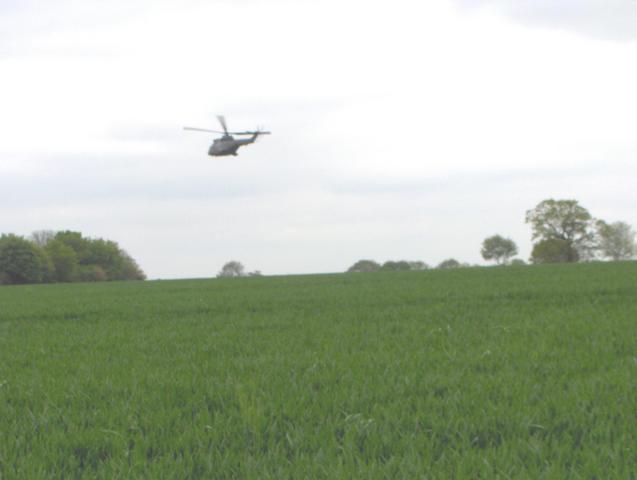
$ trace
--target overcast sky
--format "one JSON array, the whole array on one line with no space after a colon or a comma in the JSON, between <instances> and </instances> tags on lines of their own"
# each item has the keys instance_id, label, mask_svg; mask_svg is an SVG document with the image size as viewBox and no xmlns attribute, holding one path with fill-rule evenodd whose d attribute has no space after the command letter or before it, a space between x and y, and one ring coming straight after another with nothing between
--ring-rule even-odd
<instances>
[{"instance_id":1,"label":"overcast sky","mask_svg":"<svg viewBox=\"0 0 637 480\"><path fill-rule=\"evenodd\" d=\"M0 10L0 232L28 235L36 229L77 230L87 236L114 239L138 261L150 278L213 277L227 260L240 260L247 269L272 274L343 271L360 258L423 260L432 266L449 257L472 263L484 263L479 255L482 239L496 233L513 238L520 248L520 258L529 258L531 230L524 222L524 213L545 198L575 198L596 217L637 225L637 1L631 0L228 0L190 1L2 0ZM225 114L231 129L246 130L262 124L274 133L243 149L238 157L208 158L209 134L182 131L184 125L218 129L214 114Z\"/></svg>"}]
</instances>

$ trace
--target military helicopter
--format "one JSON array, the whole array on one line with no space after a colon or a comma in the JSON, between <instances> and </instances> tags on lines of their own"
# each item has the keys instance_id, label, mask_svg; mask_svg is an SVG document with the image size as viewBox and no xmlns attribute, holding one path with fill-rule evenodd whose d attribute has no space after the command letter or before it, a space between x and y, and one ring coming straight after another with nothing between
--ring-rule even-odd
<instances>
[{"instance_id":1,"label":"military helicopter","mask_svg":"<svg viewBox=\"0 0 637 480\"><path fill-rule=\"evenodd\" d=\"M223 128L223 132L213 130L191 127L183 127L184 130L205 132L223 134L223 136L214 140L208 151L208 155L213 156L225 156L230 155L237 156L237 150L242 146L250 144L255 142L259 135L265 135L272 132L262 130L238 132L228 132L225 117L217 114L217 118ZM244 139L234 139L233 135L241 136L248 135L252 138Z\"/></svg>"}]
</instances>

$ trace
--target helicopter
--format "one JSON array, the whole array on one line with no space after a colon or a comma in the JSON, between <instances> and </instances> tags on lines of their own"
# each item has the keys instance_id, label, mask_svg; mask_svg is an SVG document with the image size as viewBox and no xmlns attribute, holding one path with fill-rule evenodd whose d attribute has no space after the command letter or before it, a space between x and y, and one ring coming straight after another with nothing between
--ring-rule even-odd
<instances>
[{"instance_id":1,"label":"helicopter","mask_svg":"<svg viewBox=\"0 0 637 480\"><path fill-rule=\"evenodd\" d=\"M205 132L223 134L223 136L215 139L209 148L208 155L213 156L226 156L230 155L237 156L237 150L242 146L250 144L255 142L259 135L271 134L271 132L258 129L255 131L233 132L228 132L225 117L221 115L216 116L223 129L223 132L219 131L192 127L183 127L184 130ZM245 139L236 139L231 135L244 136L251 136L251 138Z\"/></svg>"}]
</instances>

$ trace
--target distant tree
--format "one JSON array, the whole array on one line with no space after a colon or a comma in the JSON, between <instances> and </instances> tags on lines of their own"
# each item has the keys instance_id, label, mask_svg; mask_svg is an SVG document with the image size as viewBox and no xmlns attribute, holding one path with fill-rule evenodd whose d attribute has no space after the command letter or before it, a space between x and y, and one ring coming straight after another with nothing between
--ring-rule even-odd
<instances>
[{"instance_id":1,"label":"distant tree","mask_svg":"<svg viewBox=\"0 0 637 480\"><path fill-rule=\"evenodd\" d=\"M508 238L505 238L499 235L493 235L493 236L486 238L483 242L481 250L482 257L486 260L494 260L499 265L507 264L509 260L512 256L516 255L518 251L517 246L514 241Z\"/></svg>"},{"instance_id":2,"label":"distant tree","mask_svg":"<svg viewBox=\"0 0 637 480\"><path fill-rule=\"evenodd\" d=\"M48 242L52 240L55 236L55 232L51 230L40 230L32 232L31 239L39 248L44 248Z\"/></svg>"},{"instance_id":3,"label":"distant tree","mask_svg":"<svg viewBox=\"0 0 637 480\"><path fill-rule=\"evenodd\" d=\"M572 245L567 240L556 238L551 238L549 239L541 240L534 245L531 255L530 261L535 264L577 262L579 259L578 251L573 249Z\"/></svg>"},{"instance_id":4,"label":"distant tree","mask_svg":"<svg viewBox=\"0 0 637 480\"><path fill-rule=\"evenodd\" d=\"M591 251L594 247L595 234L594 229L595 222L590 213L575 200L559 200L549 199L541 202L533 209L526 212L526 222L530 224L533 231L532 240L540 240L539 252L541 257L534 257L532 253L532 258L544 258L560 259L565 262L577 262L580 258L589 256Z\"/></svg>"},{"instance_id":5,"label":"distant tree","mask_svg":"<svg viewBox=\"0 0 637 480\"><path fill-rule=\"evenodd\" d=\"M13 284L36 283L41 282L46 272L46 265L43 265L44 256L42 251L33 243L19 236L11 234L0 236L0 275L2 278L2 283Z\"/></svg>"},{"instance_id":6,"label":"distant tree","mask_svg":"<svg viewBox=\"0 0 637 480\"><path fill-rule=\"evenodd\" d=\"M599 250L602 256L616 260L624 260L631 259L637 252L637 248L635 244L635 234L630 225L624 222L616 222L609 224L599 219L596 224Z\"/></svg>"},{"instance_id":7,"label":"distant tree","mask_svg":"<svg viewBox=\"0 0 637 480\"><path fill-rule=\"evenodd\" d=\"M523 259L517 258L514 259L510 261L510 263L511 266L525 266L526 264L526 263Z\"/></svg>"},{"instance_id":8,"label":"distant tree","mask_svg":"<svg viewBox=\"0 0 637 480\"><path fill-rule=\"evenodd\" d=\"M442 261L436 268L443 269L458 268L462 266L458 261L452 258Z\"/></svg>"},{"instance_id":9,"label":"distant tree","mask_svg":"<svg viewBox=\"0 0 637 480\"><path fill-rule=\"evenodd\" d=\"M404 271L411 270L411 266L409 262L405 261L386 261L381 267L381 271Z\"/></svg>"},{"instance_id":10,"label":"distant tree","mask_svg":"<svg viewBox=\"0 0 637 480\"><path fill-rule=\"evenodd\" d=\"M380 270L381 266L380 264L372 260L359 260L346 271L349 272L374 272Z\"/></svg>"},{"instance_id":11,"label":"distant tree","mask_svg":"<svg viewBox=\"0 0 637 480\"><path fill-rule=\"evenodd\" d=\"M248 272L247 276L248 275L250 277L261 277L262 275L261 271L257 270L251 272Z\"/></svg>"},{"instance_id":12,"label":"distant tree","mask_svg":"<svg viewBox=\"0 0 637 480\"><path fill-rule=\"evenodd\" d=\"M244 266L240 262L236 261L230 261L225 264L217 275L217 277L223 278L240 277L244 276Z\"/></svg>"},{"instance_id":13,"label":"distant tree","mask_svg":"<svg viewBox=\"0 0 637 480\"><path fill-rule=\"evenodd\" d=\"M429 264L428 266L425 262L419 261L410 261L409 263L408 261L411 270L416 270L416 271L429 269Z\"/></svg>"}]
</instances>

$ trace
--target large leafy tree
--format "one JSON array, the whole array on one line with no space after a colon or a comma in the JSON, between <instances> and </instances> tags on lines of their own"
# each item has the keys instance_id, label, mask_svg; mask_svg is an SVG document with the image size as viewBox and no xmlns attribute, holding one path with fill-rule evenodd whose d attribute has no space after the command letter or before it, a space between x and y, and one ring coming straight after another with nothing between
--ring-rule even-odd
<instances>
[{"instance_id":1,"label":"large leafy tree","mask_svg":"<svg viewBox=\"0 0 637 480\"><path fill-rule=\"evenodd\" d=\"M47 272L47 266L45 257L40 249L33 243L21 237L12 234L0 236L0 275L2 282L12 284L37 283L43 280Z\"/></svg>"},{"instance_id":2,"label":"large leafy tree","mask_svg":"<svg viewBox=\"0 0 637 480\"><path fill-rule=\"evenodd\" d=\"M380 264L372 260L363 259L358 261L347 270L347 272L374 272L380 270L381 266Z\"/></svg>"},{"instance_id":3,"label":"large leafy tree","mask_svg":"<svg viewBox=\"0 0 637 480\"><path fill-rule=\"evenodd\" d=\"M410 269L413 270L425 270L429 269L429 265L422 261L409 261Z\"/></svg>"},{"instance_id":4,"label":"large leafy tree","mask_svg":"<svg viewBox=\"0 0 637 480\"><path fill-rule=\"evenodd\" d=\"M635 234L630 225L624 222L616 222L609 224L601 220L597 222L598 244L599 250L602 256L616 260L624 260L631 259L637 252L637 248L635 244Z\"/></svg>"},{"instance_id":5,"label":"large leafy tree","mask_svg":"<svg viewBox=\"0 0 637 480\"><path fill-rule=\"evenodd\" d=\"M458 268L462 266L460 262L453 258L449 258L449 259L444 260L436 267L440 269L445 269Z\"/></svg>"},{"instance_id":6,"label":"large leafy tree","mask_svg":"<svg viewBox=\"0 0 637 480\"><path fill-rule=\"evenodd\" d=\"M594 247L595 232L594 230L595 222L590 213L575 200L559 200L549 199L541 202L533 209L526 212L526 222L531 225L533 232L532 238L541 242L550 241L552 242L544 245L541 249L556 250L559 245L560 255L551 258L563 258L563 262L577 262L580 258L588 256Z\"/></svg>"},{"instance_id":7,"label":"large leafy tree","mask_svg":"<svg viewBox=\"0 0 637 480\"><path fill-rule=\"evenodd\" d=\"M221 270L218 274L217 277L223 278L240 277L244 276L244 266L240 262L236 261L232 261L225 263Z\"/></svg>"},{"instance_id":8,"label":"large leafy tree","mask_svg":"<svg viewBox=\"0 0 637 480\"><path fill-rule=\"evenodd\" d=\"M503 265L508 263L510 258L517 254L518 251L517 246L514 241L508 238L505 238L500 235L493 235L493 236L486 238L483 242L481 250L482 257L486 260L494 260L499 265Z\"/></svg>"}]
</instances>

